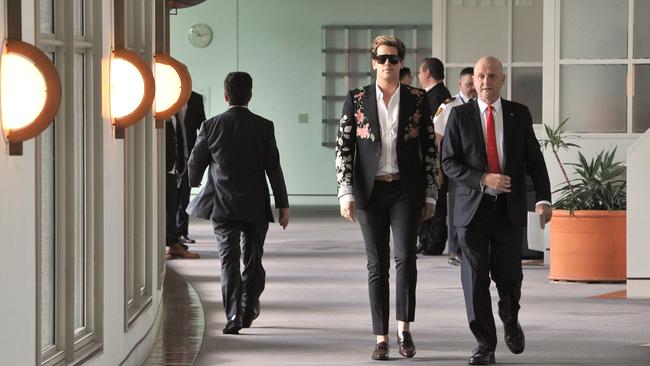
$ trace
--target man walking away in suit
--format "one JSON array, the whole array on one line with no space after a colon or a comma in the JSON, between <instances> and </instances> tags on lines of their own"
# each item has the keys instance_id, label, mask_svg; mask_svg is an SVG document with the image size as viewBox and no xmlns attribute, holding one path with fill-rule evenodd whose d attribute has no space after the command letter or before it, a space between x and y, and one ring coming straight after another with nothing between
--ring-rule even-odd
<instances>
[{"instance_id":1,"label":"man walking away in suit","mask_svg":"<svg viewBox=\"0 0 650 366\"><path fill-rule=\"evenodd\" d=\"M399 72L406 50L404 44L393 36L386 35L375 37L371 47L372 66L376 73L376 83L352 90L348 94L344 104L336 148L336 169L341 215L351 222L355 220L356 208L367 254L368 282L373 330L377 342L370 358L377 360L388 360L390 231L393 235L396 281L396 308L399 354L408 358L415 356L415 347L410 331L410 324L415 318L415 292L417 279L416 258L417 226L420 219L432 217L438 191L434 174L438 167L437 149L435 145L435 134L429 105L426 100L424 90L413 88L399 83Z\"/></svg>"},{"instance_id":2,"label":"man walking away in suit","mask_svg":"<svg viewBox=\"0 0 650 366\"><path fill-rule=\"evenodd\" d=\"M423 221L420 225L418 235L419 239L418 252L425 255L441 255L445 248L448 232L446 223L447 207L447 203L446 199L438 199L434 215L431 219ZM436 111L440 105L451 99L450 91L444 86L444 67L442 62L436 58L425 58L419 67L418 78L421 86L427 91L427 95L430 105L432 111ZM447 189L446 185L442 181L439 193L439 197L446 197Z\"/></svg>"},{"instance_id":3,"label":"man walking away in suit","mask_svg":"<svg viewBox=\"0 0 650 366\"><path fill-rule=\"evenodd\" d=\"M192 91L187 104L183 106L176 116L178 121L183 121L180 125L182 129L184 138L183 145L183 155L186 162L189 157L189 154L192 150L196 140L198 130L205 119L206 119L202 95ZM180 243L195 243L196 241L188 236L189 217L186 210L189 203L190 193L190 187L186 168L179 177L178 192L178 209L176 217L177 232Z\"/></svg>"},{"instance_id":4,"label":"man walking away in suit","mask_svg":"<svg viewBox=\"0 0 650 366\"><path fill-rule=\"evenodd\" d=\"M223 334L238 334L241 328L249 328L260 312L260 296L265 286L265 271L262 265L263 247L269 222L274 222L266 176L269 180L275 199L275 206L279 211L279 223L285 229L289 222L288 198L272 122L251 112L247 107L252 95L252 77L246 72L230 72L224 81L225 99L229 106L228 110L204 122L189 160L189 179L192 186L199 186L204 170L208 167L213 182L212 199L207 201L212 205L211 216L221 262L221 277L222 297L227 321ZM240 274L240 257L245 267Z\"/></svg>"},{"instance_id":5,"label":"man walking away in suit","mask_svg":"<svg viewBox=\"0 0 650 366\"><path fill-rule=\"evenodd\" d=\"M523 227L527 222L525 173L530 174L536 193L536 208L542 227L552 217L550 184L545 162L533 130L531 114L526 106L499 98L505 78L500 61L492 56L480 58L474 68L473 82L478 94L478 99L453 108L449 117L442 145L442 164L445 174L455 182L453 216L462 250L461 275L469 326L478 343L469 360L470 365L485 365L495 363L494 351L497 343L496 330L490 298L490 277L494 280L499 295L498 312L504 326L505 342L511 352L518 354L524 351L525 339L519 320L521 285L523 277L521 261Z\"/></svg>"},{"instance_id":6,"label":"man walking away in suit","mask_svg":"<svg viewBox=\"0 0 650 366\"><path fill-rule=\"evenodd\" d=\"M464 104L477 96L476 91L473 85L473 67L462 68L457 84L459 92L451 98L448 102L441 104L435 114L434 120L434 124L436 132L436 141L440 150L443 135L451 109L456 106ZM453 215L448 214L453 210L453 181L450 182L446 176L442 173L440 179L444 179L444 183L449 193L447 211L448 235L448 248L449 256L448 263L455 266L459 266L461 253L455 227L453 223ZM440 198L443 194L439 193Z\"/></svg>"}]
</instances>

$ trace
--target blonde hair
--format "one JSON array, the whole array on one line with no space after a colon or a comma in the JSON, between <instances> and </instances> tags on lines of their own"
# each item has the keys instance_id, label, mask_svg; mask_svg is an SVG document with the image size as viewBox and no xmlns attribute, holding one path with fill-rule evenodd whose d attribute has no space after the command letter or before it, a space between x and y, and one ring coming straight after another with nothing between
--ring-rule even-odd
<instances>
[{"instance_id":1,"label":"blonde hair","mask_svg":"<svg viewBox=\"0 0 650 366\"><path fill-rule=\"evenodd\" d=\"M405 58L406 48L403 42L397 38L391 35L380 35L375 38L372 43L370 51L371 51L371 57L374 59L377 55L377 51L378 47L383 45L396 48L398 52L398 56L401 61Z\"/></svg>"}]
</instances>

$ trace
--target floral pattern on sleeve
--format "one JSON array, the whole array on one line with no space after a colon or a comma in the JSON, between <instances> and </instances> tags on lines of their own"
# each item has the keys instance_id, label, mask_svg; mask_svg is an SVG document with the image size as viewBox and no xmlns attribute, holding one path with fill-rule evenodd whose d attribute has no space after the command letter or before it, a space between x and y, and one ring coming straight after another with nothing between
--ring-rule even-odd
<instances>
[{"instance_id":1,"label":"floral pattern on sleeve","mask_svg":"<svg viewBox=\"0 0 650 366\"><path fill-rule=\"evenodd\" d=\"M368 139L371 141L375 141L375 136L370 129L370 125L365 112L365 107L362 99L365 94L365 88L358 88L353 91L352 95L354 104L354 114L356 126L356 137L363 139Z\"/></svg>"},{"instance_id":2,"label":"floral pattern on sleeve","mask_svg":"<svg viewBox=\"0 0 650 366\"><path fill-rule=\"evenodd\" d=\"M422 115L419 107L423 99L424 93L425 92L420 89L411 88L410 93L415 96L416 100L416 105L418 106L413 114L409 116L409 120L404 129L404 136L403 134L404 141L408 141L410 139L415 139L419 137L420 131L420 123Z\"/></svg>"},{"instance_id":3,"label":"floral pattern on sleeve","mask_svg":"<svg viewBox=\"0 0 650 366\"><path fill-rule=\"evenodd\" d=\"M437 198L438 184L435 175L439 168L438 151L435 140L435 131L431 112L427 105L422 102L425 100L425 93L422 89L411 88L410 92L415 98L415 111L410 117L404 132L404 140L407 141L411 138L419 138L424 162L425 188L426 197L430 197Z\"/></svg>"},{"instance_id":4,"label":"floral pattern on sleeve","mask_svg":"<svg viewBox=\"0 0 650 366\"><path fill-rule=\"evenodd\" d=\"M339 189L338 196L348 193L352 193L352 175L356 141L357 138L374 140L374 135L369 127L369 122L366 116L362 98L365 94L365 89L360 88L350 91L345 101L341 118L339 122L335 152L335 160L337 183Z\"/></svg>"}]
</instances>

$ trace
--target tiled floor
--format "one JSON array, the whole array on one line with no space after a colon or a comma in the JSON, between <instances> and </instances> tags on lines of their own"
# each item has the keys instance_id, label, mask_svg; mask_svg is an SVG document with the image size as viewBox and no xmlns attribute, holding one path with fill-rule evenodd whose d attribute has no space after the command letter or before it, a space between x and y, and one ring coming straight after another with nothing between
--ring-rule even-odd
<instances>
[{"instance_id":1,"label":"tiled floor","mask_svg":"<svg viewBox=\"0 0 650 366\"><path fill-rule=\"evenodd\" d=\"M261 299L262 311L252 328L243 330L239 336L221 334L225 319L221 302L219 261L210 223L206 221L192 221L189 232L199 241L192 248L201 254L201 260L173 260L167 264L191 283L201 299L205 313L205 336L195 366L230 365L378 365L369 358L373 343L368 305L366 261L358 225L346 223L338 217L338 208L298 208L291 209L291 223L285 232L275 223L270 228L265 248L264 264L267 271L267 285ZM549 282L547 268L535 262L525 262L521 319L526 336L526 351L520 355L512 355L503 344L500 323L496 359L498 364L522 365L650 365L650 300L630 300L616 296L598 296L626 290L624 284L589 284L570 282ZM417 313L412 329L418 351L414 359L400 359L394 344L394 323L391 324L391 362L442 366L467 364L467 358L475 343L468 329L458 269L447 264L446 258L426 256L418 258ZM188 313L184 310L171 310L172 324L165 326L169 346L177 346L185 337L179 332L191 322L178 317ZM174 351L165 351L173 362ZM497 298L494 290L493 299L495 310Z\"/></svg>"}]
</instances>

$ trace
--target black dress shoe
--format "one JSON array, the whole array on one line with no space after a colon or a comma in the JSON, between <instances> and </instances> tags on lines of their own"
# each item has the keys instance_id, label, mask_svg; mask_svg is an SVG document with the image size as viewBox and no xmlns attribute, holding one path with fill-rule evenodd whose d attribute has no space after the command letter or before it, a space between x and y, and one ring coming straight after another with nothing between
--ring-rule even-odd
<instances>
[{"instance_id":1,"label":"black dress shoe","mask_svg":"<svg viewBox=\"0 0 650 366\"><path fill-rule=\"evenodd\" d=\"M398 332L397 338L397 342L399 347L399 354L403 357L407 358L411 358L416 354L416 349L411 335L409 331L403 331L401 339Z\"/></svg>"},{"instance_id":2,"label":"black dress shoe","mask_svg":"<svg viewBox=\"0 0 650 366\"><path fill-rule=\"evenodd\" d=\"M510 351L515 354L519 354L523 352L525 347L525 337L522 328L518 322L513 326L508 326L504 324L505 342Z\"/></svg>"},{"instance_id":3,"label":"black dress shoe","mask_svg":"<svg viewBox=\"0 0 650 366\"><path fill-rule=\"evenodd\" d=\"M242 319L242 327L245 328L250 328L252 324L253 321L259 317L260 313L260 305L259 300L256 304L249 308L244 309Z\"/></svg>"},{"instance_id":4,"label":"black dress shoe","mask_svg":"<svg viewBox=\"0 0 650 366\"><path fill-rule=\"evenodd\" d=\"M495 358L494 351L489 351L484 345L479 345L473 352L472 356L469 359L468 365L484 365L495 364Z\"/></svg>"},{"instance_id":5,"label":"black dress shoe","mask_svg":"<svg viewBox=\"0 0 650 366\"><path fill-rule=\"evenodd\" d=\"M196 243L196 240L190 238L186 235L183 235L179 236L179 241L182 243Z\"/></svg>"},{"instance_id":6,"label":"black dress shoe","mask_svg":"<svg viewBox=\"0 0 650 366\"><path fill-rule=\"evenodd\" d=\"M385 342L381 342L376 344L374 349L370 357L374 360L379 360L383 361L385 360L389 360L389 351L388 344Z\"/></svg>"},{"instance_id":7,"label":"black dress shoe","mask_svg":"<svg viewBox=\"0 0 650 366\"><path fill-rule=\"evenodd\" d=\"M229 320L224 328L223 327L222 333L225 334L239 334L239 330L242 329L242 321L240 320Z\"/></svg>"}]
</instances>

